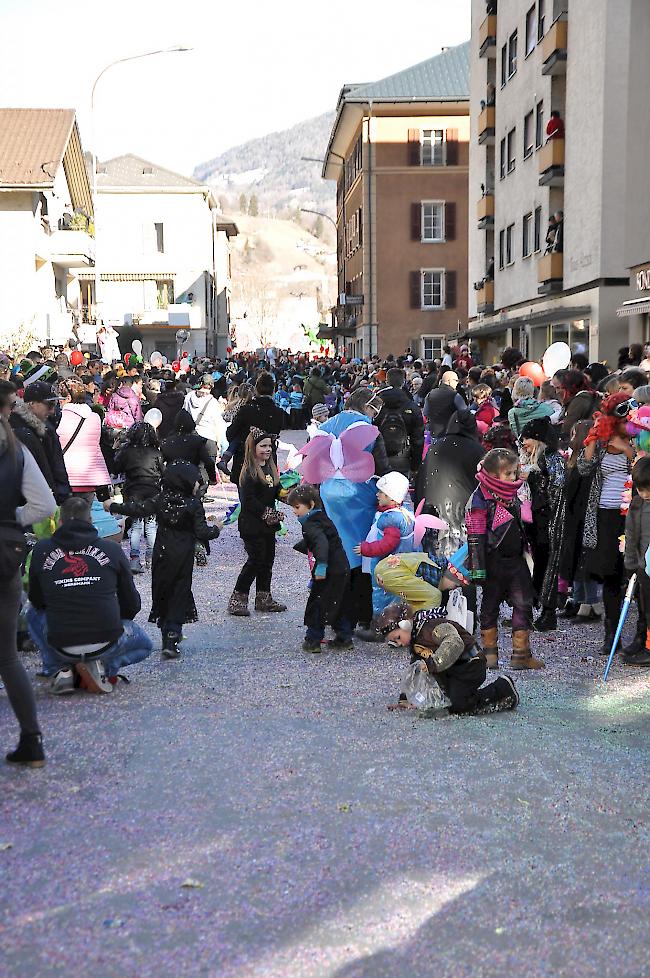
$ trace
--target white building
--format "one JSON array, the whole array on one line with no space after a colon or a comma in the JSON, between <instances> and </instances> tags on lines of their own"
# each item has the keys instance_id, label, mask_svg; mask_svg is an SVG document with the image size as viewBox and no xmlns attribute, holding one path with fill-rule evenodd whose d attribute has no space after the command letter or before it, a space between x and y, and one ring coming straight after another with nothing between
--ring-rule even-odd
<instances>
[{"instance_id":1,"label":"white building","mask_svg":"<svg viewBox=\"0 0 650 978\"><path fill-rule=\"evenodd\" d=\"M565 340L575 349L583 348L590 360L606 358L615 365L617 349L629 340L615 311L629 294L629 273L625 256L625 198L644 202L645 167L633 171L634 185L626 184L626 119L638 111L647 117L646 90L636 92L636 107L629 101L627 68L630 55L630 0L499 0L488 4L483 0L472 1L470 189L476 212L469 226L469 297L470 333L476 336L488 361L508 343L520 347L532 359L538 359L551 342ZM563 246L545 254L549 216L563 211ZM546 128L552 110L558 110L565 127L565 137L546 141ZM492 258L495 273L477 291L473 284L482 282Z\"/></svg>"},{"instance_id":2,"label":"white building","mask_svg":"<svg viewBox=\"0 0 650 978\"><path fill-rule=\"evenodd\" d=\"M79 270L92 266L94 258L94 241L88 229L92 230L92 200L75 113L73 109L20 109L0 108L0 344L23 338L27 344L65 343L72 334L80 303Z\"/></svg>"},{"instance_id":3,"label":"white building","mask_svg":"<svg viewBox=\"0 0 650 978\"><path fill-rule=\"evenodd\" d=\"M190 338L183 347L191 353L224 355L229 344L231 273L229 240L238 233L235 224L219 215L210 187L130 154L97 164L97 237L96 271L82 275L82 293L85 316L90 322L97 316L117 327L134 324L142 331L144 355L157 350L171 359L177 354L176 331L182 327L190 329ZM99 295L94 295L95 272L101 277Z\"/></svg>"}]
</instances>

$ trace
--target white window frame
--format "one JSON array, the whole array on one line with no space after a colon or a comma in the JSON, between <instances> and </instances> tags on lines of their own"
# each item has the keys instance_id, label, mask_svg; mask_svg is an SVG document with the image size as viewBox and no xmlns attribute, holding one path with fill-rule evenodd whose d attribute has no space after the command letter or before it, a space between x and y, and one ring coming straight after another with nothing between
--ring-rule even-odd
<instances>
[{"instance_id":1,"label":"white window frame","mask_svg":"<svg viewBox=\"0 0 650 978\"><path fill-rule=\"evenodd\" d=\"M534 241L530 239L534 238L534 211L524 214L522 221L522 258L527 259L533 255Z\"/></svg>"},{"instance_id":2,"label":"white window frame","mask_svg":"<svg viewBox=\"0 0 650 978\"><path fill-rule=\"evenodd\" d=\"M446 142L444 129L422 129L421 134L420 159L422 166L442 166L446 165ZM440 146L440 160L435 160L435 148ZM425 148L429 151L431 158L425 162ZM435 141L435 133L441 133L441 138L439 143ZM430 133L428 137L424 134Z\"/></svg>"},{"instance_id":3,"label":"white window frame","mask_svg":"<svg viewBox=\"0 0 650 978\"><path fill-rule=\"evenodd\" d=\"M420 272L421 310L445 310L445 268L422 268ZM425 305L425 276L428 274L440 274L440 305Z\"/></svg>"},{"instance_id":4,"label":"white window frame","mask_svg":"<svg viewBox=\"0 0 650 978\"><path fill-rule=\"evenodd\" d=\"M518 29L515 29L510 36L508 40L508 81L513 77L517 70Z\"/></svg>"},{"instance_id":5,"label":"white window frame","mask_svg":"<svg viewBox=\"0 0 650 978\"><path fill-rule=\"evenodd\" d=\"M516 226L514 222L505 227L505 264L507 268L515 263L515 236Z\"/></svg>"},{"instance_id":6,"label":"white window frame","mask_svg":"<svg viewBox=\"0 0 650 978\"><path fill-rule=\"evenodd\" d=\"M526 13L525 22L525 59L534 51L537 41L536 7L534 3Z\"/></svg>"},{"instance_id":7,"label":"white window frame","mask_svg":"<svg viewBox=\"0 0 650 978\"><path fill-rule=\"evenodd\" d=\"M535 108L524 115L523 134L523 156L524 160L529 158L534 154L535 138Z\"/></svg>"},{"instance_id":8,"label":"white window frame","mask_svg":"<svg viewBox=\"0 0 650 978\"><path fill-rule=\"evenodd\" d=\"M516 127L514 127L507 133L506 140L506 175L512 173L516 167Z\"/></svg>"},{"instance_id":9,"label":"white window frame","mask_svg":"<svg viewBox=\"0 0 650 978\"><path fill-rule=\"evenodd\" d=\"M421 243L444 243L446 239L445 236L445 202L440 200L425 200L421 202ZM425 237L425 207L440 207L440 235L436 237ZM435 225L435 221L432 223Z\"/></svg>"},{"instance_id":10,"label":"white window frame","mask_svg":"<svg viewBox=\"0 0 650 978\"><path fill-rule=\"evenodd\" d=\"M439 355L441 359L443 355L442 349L446 342L446 334L423 334L421 337L421 356L424 361L433 361ZM432 344L431 355L427 355L426 346L427 341L437 341Z\"/></svg>"}]
</instances>

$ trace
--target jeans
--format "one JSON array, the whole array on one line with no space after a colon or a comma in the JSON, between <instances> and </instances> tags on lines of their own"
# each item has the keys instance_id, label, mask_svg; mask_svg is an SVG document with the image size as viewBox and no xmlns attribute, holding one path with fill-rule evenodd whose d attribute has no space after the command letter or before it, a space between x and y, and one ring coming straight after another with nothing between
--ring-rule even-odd
<instances>
[{"instance_id":1,"label":"jeans","mask_svg":"<svg viewBox=\"0 0 650 978\"><path fill-rule=\"evenodd\" d=\"M152 641L141 626L130 620L122 620L123 631L121 637L98 657L102 662L108 677L116 676L121 668L142 661L150 655L153 649ZM50 677L63 668L71 668L73 660L64 656L48 642L46 613L29 606L27 613L27 624L30 636L39 649L42 659L44 673Z\"/></svg>"},{"instance_id":2,"label":"jeans","mask_svg":"<svg viewBox=\"0 0 650 978\"><path fill-rule=\"evenodd\" d=\"M150 554L153 550L155 542L157 530L156 518L152 516L145 519L139 519L134 521L131 527L130 534L130 553L133 558L139 557L141 540L143 531L147 542L147 552Z\"/></svg>"},{"instance_id":3,"label":"jeans","mask_svg":"<svg viewBox=\"0 0 650 978\"><path fill-rule=\"evenodd\" d=\"M18 618L22 591L20 575L18 571L11 580L3 583L0 589L0 678L5 686L9 700L23 734L35 734L40 732L37 716L37 710L33 687L26 671L18 655L16 642Z\"/></svg>"},{"instance_id":4,"label":"jeans","mask_svg":"<svg viewBox=\"0 0 650 978\"><path fill-rule=\"evenodd\" d=\"M572 600L574 604L595 605L599 600L599 585L594 579L587 580L574 580L573 587Z\"/></svg>"}]
</instances>

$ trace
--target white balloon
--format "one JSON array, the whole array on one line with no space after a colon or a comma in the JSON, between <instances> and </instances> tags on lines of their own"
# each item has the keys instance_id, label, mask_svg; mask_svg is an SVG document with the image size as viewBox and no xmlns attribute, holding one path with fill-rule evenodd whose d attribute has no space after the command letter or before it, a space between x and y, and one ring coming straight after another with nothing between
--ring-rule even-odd
<instances>
[{"instance_id":1,"label":"white balloon","mask_svg":"<svg viewBox=\"0 0 650 978\"><path fill-rule=\"evenodd\" d=\"M163 362L163 358L162 354L158 351L153 351L150 357L150 362L152 366L157 367L161 366Z\"/></svg>"},{"instance_id":2,"label":"white balloon","mask_svg":"<svg viewBox=\"0 0 650 978\"><path fill-rule=\"evenodd\" d=\"M571 358L571 350L567 343L561 342L557 342L550 345L544 354L542 363L544 371L547 377L552 377L558 370L565 369L569 365Z\"/></svg>"},{"instance_id":3,"label":"white balloon","mask_svg":"<svg viewBox=\"0 0 650 978\"><path fill-rule=\"evenodd\" d=\"M189 358L185 357L180 360L180 364L181 370L186 371L189 369L189 365L190 363Z\"/></svg>"},{"instance_id":4,"label":"white balloon","mask_svg":"<svg viewBox=\"0 0 650 978\"><path fill-rule=\"evenodd\" d=\"M158 409L154 407L147 411L143 420L157 430L163 419L162 412Z\"/></svg>"},{"instance_id":5,"label":"white balloon","mask_svg":"<svg viewBox=\"0 0 650 978\"><path fill-rule=\"evenodd\" d=\"M139 356L142 352L142 342L137 339L132 342L132 349L135 354Z\"/></svg>"}]
</instances>

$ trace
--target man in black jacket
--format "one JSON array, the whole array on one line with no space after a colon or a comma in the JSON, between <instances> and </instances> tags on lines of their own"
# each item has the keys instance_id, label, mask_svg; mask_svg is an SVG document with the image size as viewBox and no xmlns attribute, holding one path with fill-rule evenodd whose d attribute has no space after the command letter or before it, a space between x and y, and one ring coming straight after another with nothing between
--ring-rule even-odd
<instances>
[{"instance_id":1,"label":"man in black jacket","mask_svg":"<svg viewBox=\"0 0 650 978\"><path fill-rule=\"evenodd\" d=\"M29 597L31 605L27 614L29 634L41 653L44 673L53 677L51 691L57 694L74 692L76 682L92 693L111 693L120 668L142 660L152 653L152 642L141 627L132 622L141 607L140 595L136 589L126 556L118 544L100 538L91 521L90 505L83 496L68 498L61 506L59 526L52 537L38 542L32 554L29 576Z\"/></svg>"},{"instance_id":2,"label":"man in black jacket","mask_svg":"<svg viewBox=\"0 0 650 978\"><path fill-rule=\"evenodd\" d=\"M57 402L57 397L51 385L42 381L35 381L25 387L23 400L17 398L9 420L14 433L19 440L32 454L59 504L72 495L60 442L55 429L49 418Z\"/></svg>"},{"instance_id":3,"label":"man in black jacket","mask_svg":"<svg viewBox=\"0 0 650 978\"><path fill-rule=\"evenodd\" d=\"M387 373L387 387L381 389L378 393L383 402L383 407L375 422L384 439L390 469L414 478L422 462L424 434L423 414L404 389L405 377L404 371L399 368L390 368Z\"/></svg>"}]
</instances>

